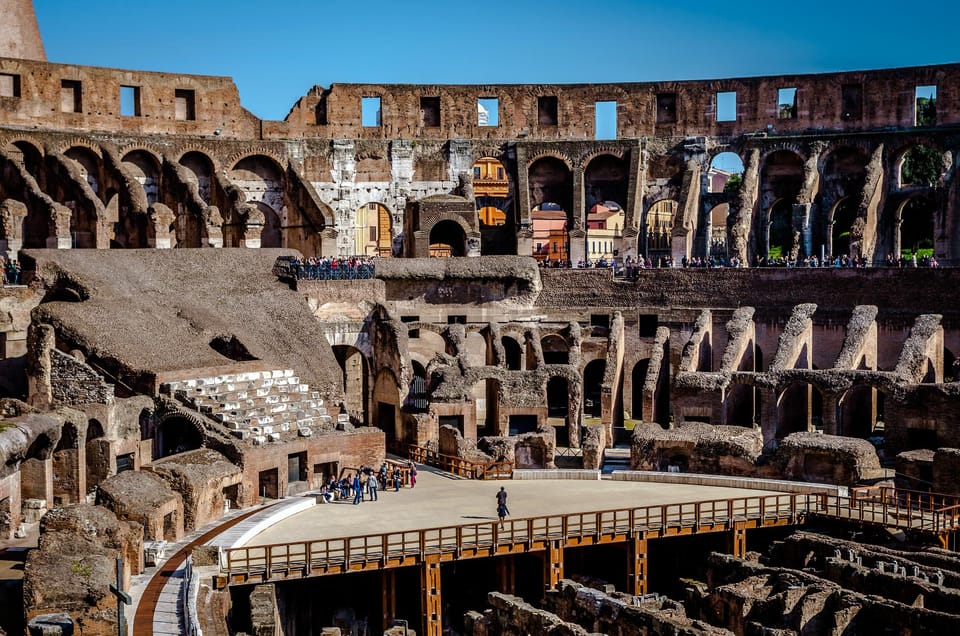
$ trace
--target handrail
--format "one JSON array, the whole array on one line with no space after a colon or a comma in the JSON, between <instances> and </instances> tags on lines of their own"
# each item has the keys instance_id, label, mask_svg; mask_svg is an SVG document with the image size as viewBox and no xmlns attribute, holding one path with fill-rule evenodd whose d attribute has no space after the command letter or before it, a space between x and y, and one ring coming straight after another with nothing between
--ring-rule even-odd
<instances>
[{"instance_id":1,"label":"handrail","mask_svg":"<svg viewBox=\"0 0 960 636\"><path fill-rule=\"evenodd\" d=\"M431 449L410 444L408 456L413 461L436 467L462 477L473 479L511 479L513 472L513 463L506 461L480 462L441 453Z\"/></svg>"},{"instance_id":2,"label":"handrail","mask_svg":"<svg viewBox=\"0 0 960 636\"><path fill-rule=\"evenodd\" d=\"M458 555L465 549L559 539L564 540L604 534L628 535L651 530L690 527L712 524L729 524L748 519L794 518L824 509L824 494L794 493L668 504L505 520L502 528L496 521L480 523L285 543L226 549L225 569L227 573L263 572L268 576L275 569L311 569L336 564L383 562L392 557L422 559L424 555Z\"/></svg>"}]
</instances>

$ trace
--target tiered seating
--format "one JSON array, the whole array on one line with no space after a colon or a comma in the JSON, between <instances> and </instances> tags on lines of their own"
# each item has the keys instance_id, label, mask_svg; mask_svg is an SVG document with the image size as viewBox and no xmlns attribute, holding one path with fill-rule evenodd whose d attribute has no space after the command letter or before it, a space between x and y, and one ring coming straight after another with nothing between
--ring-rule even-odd
<instances>
[{"instance_id":1,"label":"tiered seating","mask_svg":"<svg viewBox=\"0 0 960 636\"><path fill-rule=\"evenodd\" d=\"M236 436L245 439L250 435L255 443L278 440L280 433L294 430L303 436L311 436L313 428L328 429L333 427L333 420L327 412L320 395L294 375L293 370L251 371L167 382L161 385L161 392L174 398L221 423Z\"/></svg>"}]
</instances>

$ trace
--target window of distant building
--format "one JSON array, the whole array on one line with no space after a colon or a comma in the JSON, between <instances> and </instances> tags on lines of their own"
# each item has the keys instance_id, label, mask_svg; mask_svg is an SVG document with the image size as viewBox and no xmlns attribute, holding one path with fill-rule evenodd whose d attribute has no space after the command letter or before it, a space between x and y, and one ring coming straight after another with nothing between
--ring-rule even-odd
<instances>
[{"instance_id":1,"label":"window of distant building","mask_svg":"<svg viewBox=\"0 0 960 636\"><path fill-rule=\"evenodd\" d=\"M931 126L936 125L937 119L936 107L937 95L937 87L935 85L917 86L915 90L915 126Z\"/></svg>"},{"instance_id":2,"label":"window of distant building","mask_svg":"<svg viewBox=\"0 0 960 636\"><path fill-rule=\"evenodd\" d=\"M845 121L857 121L861 119L863 110L862 87L860 84L846 84L841 87L841 118Z\"/></svg>"},{"instance_id":3,"label":"window of distant building","mask_svg":"<svg viewBox=\"0 0 960 636\"><path fill-rule=\"evenodd\" d=\"M65 79L61 81L61 104L60 108L61 112L72 113L78 113L82 112L82 89L81 82L76 80L67 80Z\"/></svg>"},{"instance_id":4,"label":"window of distant building","mask_svg":"<svg viewBox=\"0 0 960 636\"><path fill-rule=\"evenodd\" d=\"M558 124L558 98L555 96L540 96L538 99L538 123L542 126L554 126Z\"/></svg>"},{"instance_id":5,"label":"window of distant building","mask_svg":"<svg viewBox=\"0 0 960 636\"><path fill-rule=\"evenodd\" d=\"M175 92L175 119L183 121L191 121L196 119L195 108L195 91L187 89L177 89Z\"/></svg>"},{"instance_id":6,"label":"window of distant building","mask_svg":"<svg viewBox=\"0 0 960 636\"><path fill-rule=\"evenodd\" d=\"M485 97L477 100L478 117L477 121L479 127L494 127L499 126L499 99L495 97Z\"/></svg>"},{"instance_id":7,"label":"window of distant building","mask_svg":"<svg viewBox=\"0 0 960 636\"><path fill-rule=\"evenodd\" d=\"M725 122L736 121L737 117L737 93L734 91L716 92L716 122Z\"/></svg>"},{"instance_id":8,"label":"window of distant building","mask_svg":"<svg viewBox=\"0 0 960 636\"><path fill-rule=\"evenodd\" d=\"M796 119L797 115L797 105L796 100L797 92L797 88L780 88L778 91L778 119Z\"/></svg>"},{"instance_id":9,"label":"window of distant building","mask_svg":"<svg viewBox=\"0 0 960 636\"><path fill-rule=\"evenodd\" d=\"M665 124L670 123L676 123L677 119L677 111L676 106L677 98L676 93L661 93L656 95L656 122Z\"/></svg>"},{"instance_id":10,"label":"window of distant building","mask_svg":"<svg viewBox=\"0 0 960 636\"><path fill-rule=\"evenodd\" d=\"M10 74L0 73L0 97L9 97L18 98L21 96L20 81L20 76L15 74Z\"/></svg>"},{"instance_id":11,"label":"window of distant building","mask_svg":"<svg viewBox=\"0 0 960 636\"><path fill-rule=\"evenodd\" d=\"M141 116L141 89L137 86L120 86L120 115L126 117L136 117Z\"/></svg>"},{"instance_id":12,"label":"window of distant building","mask_svg":"<svg viewBox=\"0 0 960 636\"><path fill-rule=\"evenodd\" d=\"M440 127L441 123L440 101L440 97L420 97L421 122L424 127Z\"/></svg>"},{"instance_id":13,"label":"window of distant building","mask_svg":"<svg viewBox=\"0 0 960 636\"><path fill-rule=\"evenodd\" d=\"M361 99L361 122L363 127L377 127L381 126L381 98L374 96L368 96Z\"/></svg>"}]
</instances>

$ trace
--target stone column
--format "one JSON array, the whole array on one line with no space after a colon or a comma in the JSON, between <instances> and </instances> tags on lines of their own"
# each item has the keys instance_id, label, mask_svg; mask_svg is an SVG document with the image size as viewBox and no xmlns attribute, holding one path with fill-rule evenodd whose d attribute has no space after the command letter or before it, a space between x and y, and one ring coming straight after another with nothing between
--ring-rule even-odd
<instances>
[{"instance_id":1,"label":"stone column","mask_svg":"<svg viewBox=\"0 0 960 636\"><path fill-rule=\"evenodd\" d=\"M858 217L855 221L851 230L851 256L856 257L862 256L872 260L877 241L877 234L878 218L884 194L884 173L883 164L884 146L881 142L874 150L866 169L866 178L859 205Z\"/></svg>"},{"instance_id":2,"label":"stone column","mask_svg":"<svg viewBox=\"0 0 960 636\"><path fill-rule=\"evenodd\" d=\"M0 255L4 256L11 260L15 260L19 251L22 247L22 229L23 221L28 214L27 205L13 199L6 199L0 205L0 227L3 237L0 241Z\"/></svg>"},{"instance_id":3,"label":"stone column","mask_svg":"<svg viewBox=\"0 0 960 636\"><path fill-rule=\"evenodd\" d=\"M167 206L161 203L155 203L148 208L148 216L147 241L149 247L157 249L169 249L173 247L175 237L174 233L171 229L175 220L175 216L172 210Z\"/></svg>"},{"instance_id":4,"label":"stone column","mask_svg":"<svg viewBox=\"0 0 960 636\"><path fill-rule=\"evenodd\" d=\"M831 393L822 393L822 421L823 433L830 435L846 435L848 431L840 429L837 416L838 412L838 402L839 396Z\"/></svg>"},{"instance_id":5,"label":"stone column","mask_svg":"<svg viewBox=\"0 0 960 636\"><path fill-rule=\"evenodd\" d=\"M679 206L672 230L671 247L671 255L675 265L679 266L684 258L689 259L692 254L694 235L699 216L701 197L701 171L700 162L696 159L691 159L686 164L679 196Z\"/></svg>"},{"instance_id":6,"label":"stone column","mask_svg":"<svg viewBox=\"0 0 960 636\"><path fill-rule=\"evenodd\" d=\"M580 258L586 258L586 240L587 236L586 229L585 190L585 176L582 168L576 167L572 173L573 189L573 208L572 213L573 227L569 232L570 241L569 252L569 260L575 264Z\"/></svg>"},{"instance_id":7,"label":"stone column","mask_svg":"<svg viewBox=\"0 0 960 636\"><path fill-rule=\"evenodd\" d=\"M204 221L206 232L206 236L203 240L202 245L210 247L219 248L223 247L223 220L219 210L216 206L207 206L204 211Z\"/></svg>"},{"instance_id":8,"label":"stone column","mask_svg":"<svg viewBox=\"0 0 960 636\"><path fill-rule=\"evenodd\" d=\"M643 201L645 192L645 182L644 178L646 165L642 142L639 142L631 149L627 198L624 209L624 222L620 252L620 256L625 258L628 256L636 258L640 251L639 240L640 233L638 229L642 218Z\"/></svg>"},{"instance_id":9,"label":"stone column","mask_svg":"<svg viewBox=\"0 0 960 636\"><path fill-rule=\"evenodd\" d=\"M54 203L51 208L51 214L49 222L49 233L46 244L48 249L69 249L73 246L70 231L70 224L72 212L69 208L58 203Z\"/></svg>"},{"instance_id":10,"label":"stone column","mask_svg":"<svg viewBox=\"0 0 960 636\"><path fill-rule=\"evenodd\" d=\"M730 240L729 255L740 259L744 266L749 266L750 262L749 244L751 228L754 222L755 209L757 204L759 191L760 149L752 147L747 153L742 182L737 198L732 207L731 215L733 219L730 230ZM755 240L755 250L759 248Z\"/></svg>"},{"instance_id":11,"label":"stone column","mask_svg":"<svg viewBox=\"0 0 960 636\"><path fill-rule=\"evenodd\" d=\"M265 220L263 213L255 206L248 204L244 204L239 207L240 216L245 218L243 233L242 246L249 248L259 248L261 245L261 234Z\"/></svg>"}]
</instances>

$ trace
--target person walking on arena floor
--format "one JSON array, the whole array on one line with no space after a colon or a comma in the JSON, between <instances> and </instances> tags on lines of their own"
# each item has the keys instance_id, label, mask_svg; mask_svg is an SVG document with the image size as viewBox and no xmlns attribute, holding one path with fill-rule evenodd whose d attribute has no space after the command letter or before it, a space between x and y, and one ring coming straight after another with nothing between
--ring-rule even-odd
<instances>
[{"instance_id":1,"label":"person walking on arena floor","mask_svg":"<svg viewBox=\"0 0 960 636\"><path fill-rule=\"evenodd\" d=\"M510 515L507 505L507 499L508 495L503 486L501 486L500 491L496 494L497 504L497 512L500 526L502 529L504 519L509 513Z\"/></svg>"}]
</instances>

